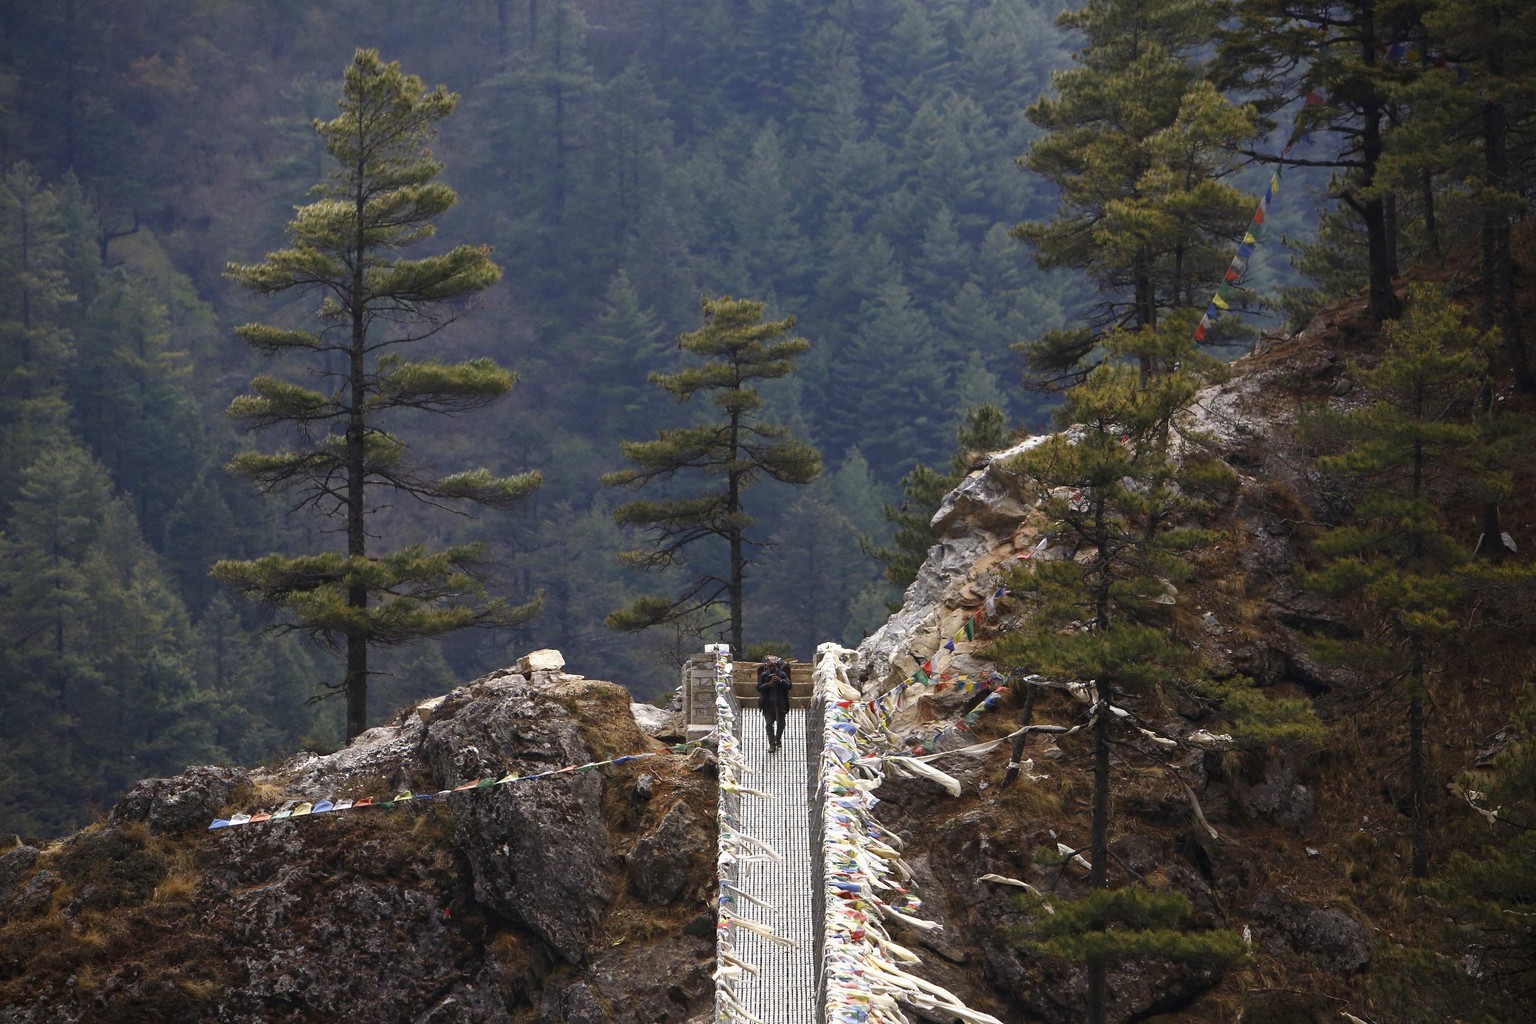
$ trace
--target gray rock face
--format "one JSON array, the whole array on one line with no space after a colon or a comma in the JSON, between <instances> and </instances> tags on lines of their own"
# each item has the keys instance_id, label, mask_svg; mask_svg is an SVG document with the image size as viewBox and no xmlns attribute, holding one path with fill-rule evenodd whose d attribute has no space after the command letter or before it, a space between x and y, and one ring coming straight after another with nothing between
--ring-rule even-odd
<instances>
[{"instance_id":1,"label":"gray rock face","mask_svg":"<svg viewBox=\"0 0 1536 1024\"><path fill-rule=\"evenodd\" d=\"M1265 763L1261 779L1254 783L1239 778L1229 783L1213 784L1211 788L1216 800L1229 800L1245 816L1286 826L1298 834L1305 833L1315 815L1315 799L1310 787L1298 782L1295 761L1288 757L1275 757Z\"/></svg>"},{"instance_id":2,"label":"gray rock face","mask_svg":"<svg viewBox=\"0 0 1536 1024\"><path fill-rule=\"evenodd\" d=\"M696 816L686 803L679 801L667 812L654 832L641 838L626 859L632 890L643 902L654 905L665 905L681 896L689 880L701 867L712 850L704 830L698 827Z\"/></svg>"},{"instance_id":3,"label":"gray rock face","mask_svg":"<svg viewBox=\"0 0 1536 1024\"><path fill-rule=\"evenodd\" d=\"M1168 859L1167 852L1162 842L1154 837L1132 833L1117 838L1110 843L1110 851L1120 865L1131 871L1143 876L1150 874Z\"/></svg>"},{"instance_id":4,"label":"gray rock face","mask_svg":"<svg viewBox=\"0 0 1536 1024\"><path fill-rule=\"evenodd\" d=\"M504 915L527 924L570 962L582 961L612 890L607 871L612 850L601 814L601 780L596 773L575 773L562 777L500 787L492 800L473 797L453 803L454 839L467 858L476 900ZM423 755L442 777L452 778L462 750L474 746L482 764L477 774L515 770L524 776L593 760L568 709L547 690L508 677L485 684L447 719L432 723L423 742Z\"/></svg>"},{"instance_id":5,"label":"gray rock face","mask_svg":"<svg viewBox=\"0 0 1536 1024\"><path fill-rule=\"evenodd\" d=\"M909 586L901 609L858 648L859 664L867 667L882 689L910 671L913 663L902 656L904 652L924 644L929 652L940 642L937 631L937 609L951 589L968 581L974 563L996 545L996 539L983 532L946 539L930 551L914 582Z\"/></svg>"},{"instance_id":6,"label":"gray rock face","mask_svg":"<svg viewBox=\"0 0 1536 1024\"><path fill-rule=\"evenodd\" d=\"M591 986L583 980L563 987L548 990L541 1004L543 1020L565 1022L569 1024L608 1024L610 1018Z\"/></svg>"},{"instance_id":7,"label":"gray rock face","mask_svg":"<svg viewBox=\"0 0 1536 1024\"><path fill-rule=\"evenodd\" d=\"M70 1024L84 1020L203 1024L261 1024L307 1020L377 1021L383 1024L491 1024L582 1021L603 1024L682 1022L706 1016L712 1004L714 922L708 898L714 836L714 781L673 756L460 792L447 797L207 831L209 820L320 797L379 797L407 788L421 797L508 770L529 775L660 748L638 730L623 688L548 670L527 678L505 671L449 693L424 715L412 709L332 755L305 754L261 770L194 769L182 777L144 782L113 811L113 822L40 849L16 847L0 853L0 920L20 924L0 946L0 1020L7 1024ZM88 951L92 970L82 973L80 936L89 928L106 937ZM632 861L640 883L632 895L624 855L640 846ZM635 795L640 774L649 777L650 801Z\"/></svg>"},{"instance_id":8,"label":"gray rock face","mask_svg":"<svg viewBox=\"0 0 1536 1024\"><path fill-rule=\"evenodd\" d=\"M1260 940L1267 948L1280 947L1307 956L1324 969L1340 976L1354 975L1369 966L1374 950L1374 939L1366 928L1337 908L1315 908L1281 890L1263 893L1254 900L1250 910L1259 926L1257 930Z\"/></svg>"},{"instance_id":9,"label":"gray rock face","mask_svg":"<svg viewBox=\"0 0 1536 1024\"><path fill-rule=\"evenodd\" d=\"M634 948L625 944L593 957L588 974L590 987L607 1009L607 1016L598 1019L604 1024L678 1024L693 1019L700 1004L713 999L713 944L684 938L662 940L647 948ZM564 1018L550 1017L547 1024L563 1024Z\"/></svg>"},{"instance_id":10,"label":"gray rock face","mask_svg":"<svg viewBox=\"0 0 1536 1024\"><path fill-rule=\"evenodd\" d=\"M1010 529L1028 512L1032 505L1020 484L1019 478L1003 468L1007 460L1043 443L1048 436L1041 435L1029 438L1005 450L989 454L981 468L970 473L942 502L932 521L934 528L946 534L959 531Z\"/></svg>"},{"instance_id":11,"label":"gray rock face","mask_svg":"<svg viewBox=\"0 0 1536 1024\"><path fill-rule=\"evenodd\" d=\"M670 738L681 737L687 728L680 711L659 708L648 704L631 703L630 708L638 726L647 735Z\"/></svg>"},{"instance_id":12,"label":"gray rock face","mask_svg":"<svg viewBox=\"0 0 1536 1024\"><path fill-rule=\"evenodd\" d=\"M41 852L33 846L20 845L0 856L0 920L10 917L18 918L33 915L45 907L61 880L52 872L45 869L32 873Z\"/></svg>"},{"instance_id":13,"label":"gray rock face","mask_svg":"<svg viewBox=\"0 0 1536 1024\"><path fill-rule=\"evenodd\" d=\"M359 998L358 984L380 984L396 1004L417 1004L430 989L435 964L451 962L453 944L445 928L442 905L430 893L380 884L373 880L344 875L327 887L324 901L312 904L297 896L316 880L302 876L321 867L313 864L254 891L232 894L228 903L230 952L238 968L240 981L223 997L233 1005L303 1006L309 1014L343 1020L352 1014ZM378 979L373 968L360 968L361 963L388 965L387 978ZM401 933L411 936L407 944L393 937Z\"/></svg>"},{"instance_id":14,"label":"gray rock face","mask_svg":"<svg viewBox=\"0 0 1536 1024\"><path fill-rule=\"evenodd\" d=\"M39 855L39 849L26 845L21 845L11 849L0 857L0 904L4 903L14 893L17 883L29 872Z\"/></svg>"},{"instance_id":15,"label":"gray rock face","mask_svg":"<svg viewBox=\"0 0 1536 1024\"><path fill-rule=\"evenodd\" d=\"M930 651L939 641L936 632L938 610L947 597L956 597L973 583L976 565L1003 544L1032 508L1021 479L1003 468L1008 458L1042 442L1044 437L1033 437L1004 451L991 454L980 468L973 471L946 497L931 522L942 539L929 552L917 576L904 595L902 608L858 648L859 664L868 667L872 679L882 686L897 680L912 668L901 656L904 652L927 643Z\"/></svg>"},{"instance_id":16,"label":"gray rock face","mask_svg":"<svg viewBox=\"0 0 1536 1024\"><path fill-rule=\"evenodd\" d=\"M230 800L236 786L249 777L242 769L223 767L195 767L175 779L149 779L138 782L111 811L108 820L114 827L143 821L153 833L165 833L205 827Z\"/></svg>"}]
</instances>

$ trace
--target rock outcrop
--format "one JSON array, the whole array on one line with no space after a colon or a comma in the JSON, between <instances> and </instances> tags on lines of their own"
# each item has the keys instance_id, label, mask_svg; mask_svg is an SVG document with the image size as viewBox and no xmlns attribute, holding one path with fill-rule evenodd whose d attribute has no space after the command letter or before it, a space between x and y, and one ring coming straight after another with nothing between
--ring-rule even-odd
<instances>
[{"instance_id":1,"label":"rock outcrop","mask_svg":"<svg viewBox=\"0 0 1536 1024\"><path fill-rule=\"evenodd\" d=\"M1235 1007L1249 1007L1264 1020L1324 1021L1369 972L1376 945L1371 924L1350 908L1350 886L1327 856L1361 857L1366 836L1322 807L1320 794L1338 784L1291 750L1233 751L1229 740L1185 760L1177 782L1151 758L1137 758L1133 736L1117 757L1111 873L1120 884L1139 883L1189 900L1186 929L1225 929L1247 938L1256 970L1268 977L1327 978L1298 985L1295 999L1278 991L1237 999L1246 986L1215 967L1131 957L1109 967L1109 1020L1231 1021ZM1089 793L1085 743L1041 734L1027 741L1023 757L1035 759L1037 778L1001 788L1008 749L952 755L935 764L961 782L961 797L952 800L928 782L887 776L875 815L909 842L908 853L934 932L897 929L895 939L924 953L923 974L978 1006L1000 997L1017 1020L1066 1024L1083 1019L1084 968L1029 952L1027 937L1048 912L1002 878L1026 884L1047 902L1086 894L1086 872L1061 853L1087 845ZM1348 673L1315 662L1306 635L1342 631L1340 610L1299 585L1311 538L1336 506L1293 429L1298 392L1336 397L1349 389L1340 379L1346 361L1325 350L1317 337L1274 339L1235 366L1231 379L1202 391L1180 428L1229 466L1234 482L1211 518L1215 545L1199 555L1195 578L1170 591L1169 624L1181 641L1197 647L1217 676L1241 674L1292 696L1348 695L1357 685ZM973 641L956 634L960 624L994 594L1007 567L1072 556L1053 545L1027 484L1009 469L1009 457L1039 442L1033 438L984 458L950 494L932 520L939 538L894 616L859 648L866 694L887 691L952 639L943 664L951 679L988 677L987 639L1011 628L1028 607L1006 594ZM1007 733L1022 705L1016 693L966 730L953 725L975 698L927 686L914 689L890 722L895 735L941 753ZM1067 680L1037 690L1031 721L1068 726L1082 721L1087 705ZM1199 736L1198 709L1122 697L1168 737ZM1371 842L1382 842L1386 830L1372 825Z\"/></svg>"},{"instance_id":2,"label":"rock outcrop","mask_svg":"<svg viewBox=\"0 0 1536 1024\"><path fill-rule=\"evenodd\" d=\"M42 849L18 845L0 854L0 1016L8 1024L67 1024L86 1021L227 1022L351 1020L478 1024L507 1021L678 1022L696 1018L712 1005L713 930L697 925L713 891L714 785L671 752L624 764L458 793L446 798L207 830L213 817L320 800L437 792L482 776L524 775L666 748L641 731L622 687L566 674L557 652L539 652L517 670L497 673L402 715L330 756L303 755L268 770L201 768L138 785L111 811L104 826Z\"/></svg>"}]
</instances>

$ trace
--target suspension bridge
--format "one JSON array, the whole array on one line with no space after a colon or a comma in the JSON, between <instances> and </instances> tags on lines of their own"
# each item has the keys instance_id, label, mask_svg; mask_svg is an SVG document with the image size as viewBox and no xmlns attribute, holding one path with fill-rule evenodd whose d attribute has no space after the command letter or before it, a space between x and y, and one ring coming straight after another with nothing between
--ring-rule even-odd
<instances>
[{"instance_id":1,"label":"suspension bridge","mask_svg":"<svg viewBox=\"0 0 1536 1024\"><path fill-rule=\"evenodd\" d=\"M901 854L901 841L873 818L874 793L889 768L924 775L924 766L884 750L884 735L874 709L850 682L856 652L826 643L819 648L809 678L797 678L780 751L770 752L765 729L754 721L755 692L750 679L739 679L727 646L712 645L684 671L684 698L690 731L715 733L718 744L719 809L716 1000L716 1024L906 1024L905 1009L917 1009L973 1024L1001 1024L913 972L921 958L892 938L887 926L899 922L909 929L930 930Z\"/></svg>"}]
</instances>

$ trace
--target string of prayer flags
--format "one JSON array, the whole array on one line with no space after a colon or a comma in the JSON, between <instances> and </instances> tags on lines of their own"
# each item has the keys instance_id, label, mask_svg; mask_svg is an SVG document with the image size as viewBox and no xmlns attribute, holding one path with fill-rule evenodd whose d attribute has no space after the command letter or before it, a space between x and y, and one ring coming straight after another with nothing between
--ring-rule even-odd
<instances>
[{"instance_id":1,"label":"string of prayer flags","mask_svg":"<svg viewBox=\"0 0 1536 1024\"><path fill-rule=\"evenodd\" d=\"M410 790L402 789L389 798L379 799L370 796L357 799L288 800L279 811L238 812L225 818L215 818L208 827L209 831L252 824L370 808L385 809L408 803L424 803L445 800L456 795L502 785L531 782L571 773L586 773L603 767L614 766L661 755L662 751L647 751L578 765L571 765L527 775L520 775L514 771L477 778L446 789L428 793L414 793ZM712 736L670 746L671 753L685 753L706 743Z\"/></svg>"},{"instance_id":2,"label":"string of prayer flags","mask_svg":"<svg viewBox=\"0 0 1536 1024\"><path fill-rule=\"evenodd\" d=\"M995 617L996 601L1007 591L1000 585L987 599L982 608L967 615L955 636L943 643L935 654L925 659L915 654L908 653L920 667L893 688L867 702L883 729L900 707L904 693L910 686L934 685L936 690L942 690L948 677L942 674L939 662L939 651L948 652L951 657L956 653L956 641L970 641L974 639L980 619L984 616Z\"/></svg>"},{"instance_id":3,"label":"string of prayer flags","mask_svg":"<svg viewBox=\"0 0 1536 1024\"><path fill-rule=\"evenodd\" d=\"M1271 204L1279 191L1285 159L1303 133L1302 125L1298 124L1279 156L1275 171L1234 256L1194 331L1195 342L1204 342L1221 312L1230 309L1237 288L1241 287L1254 251L1263 237ZM1416 62L1420 56L1407 41L1379 45L1379 50L1388 60ZM1306 94L1303 101L1306 109L1325 105L1329 99L1319 90L1313 89ZM1434 67L1454 70L1460 81L1465 81L1469 74L1464 67L1449 64L1442 56L1433 59Z\"/></svg>"},{"instance_id":4,"label":"string of prayer flags","mask_svg":"<svg viewBox=\"0 0 1536 1024\"><path fill-rule=\"evenodd\" d=\"M957 692L968 693L996 686L975 708L953 723L941 724L930 733L921 734L913 740L909 749L913 754L934 753L937 749L938 738L951 729L962 732L972 730L984 713L995 710L1009 692L1009 687L996 685L1003 679L995 674L986 681L963 679L954 684Z\"/></svg>"},{"instance_id":5,"label":"string of prayer flags","mask_svg":"<svg viewBox=\"0 0 1536 1024\"><path fill-rule=\"evenodd\" d=\"M1222 312L1230 309L1235 296L1235 289L1239 288L1247 272L1249 262L1255 249L1263 237L1268 210L1280 187L1284 159L1292 148L1288 144L1283 151L1272 177L1236 252L1204 313L1195 328L1194 335L1195 342L1205 342L1208 332Z\"/></svg>"}]
</instances>

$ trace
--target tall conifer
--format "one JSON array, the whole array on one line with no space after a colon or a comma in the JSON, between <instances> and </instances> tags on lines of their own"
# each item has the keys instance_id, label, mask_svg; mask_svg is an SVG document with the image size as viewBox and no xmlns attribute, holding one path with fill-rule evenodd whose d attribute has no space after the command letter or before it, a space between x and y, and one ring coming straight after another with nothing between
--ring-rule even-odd
<instances>
[{"instance_id":1,"label":"tall conifer","mask_svg":"<svg viewBox=\"0 0 1536 1024\"><path fill-rule=\"evenodd\" d=\"M1200 385L1191 336L1180 334L1181 355L1150 331L1111 334L1105 359L1067 392L1058 420L1065 429L1014 457L1007 465L1034 483L1056 544L1072 554L1058 560L1031 559L1003 576L1008 589L1028 602L1025 621L993 646L995 660L1021 676L1031 673L1088 684L1087 727L1091 738L1093 789L1088 855L1090 893L1057 906L1055 915L1022 940L1029 949L1087 965L1087 1022L1101 1024L1109 1013L1108 973L1118 960L1143 956L1220 965L1243 957L1242 940L1229 930L1190 933L1179 928L1189 909L1182 897L1137 886L1113 888L1109 849L1116 761L1138 762L1176 773L1170 753L1198 749L1192 741L1175 739L1156 729L1174 695L1199 698L1232 723L1231 732L1262 732L1262 742L1314 732L1310 706L1269 700L1241 679L1211 684L1197 653L1169 634L1167 610L1192 570L1186 553L1214 538L1199 520L1231 472L1202 452L1198 439L1169 429ZM1168 369L1148 378L1142 370L1149 345Z\"/></svg>"},{"instance_id":2,"label":"tall conifer","mask_svg":"<svg viewBox=\"0 0 1536 1024\"><path fill-rule=\"evenodd\" d=\"M744 492L764 478L801 485L818 477L822 467L818 452L759 415L766 403L751 382L783 378L794 372L794 359L810 347L806 338L784 337L795 327L793 318L763 321L764 303L723 297L702 300L703 327L678 337L678 347L706 361L673 374L653 373L650 378L680 402L704 394L717 407L719 418L659 432L654 440L623 442L623 452L636 466L602 476L606 486L636 486L667 481L680 474L701 473L710 485L691 497L636 500L622 505L614 513L617 523L650 531L654 545L625 553L625 562L644 569L662 570L685 563L693 545L711 540L725 545L724 558L712 551L704 568L676 597L648 596L606 617L612 628L634 631L687 618L727 600L731 649L742 652L744 633L743 596L750 547L757 543L748 536L755 519L745 511Z\"/></svg>"},{"instance_id":3,"label":"tall conifer","mask_svg":"<svg viewBox=\"0 0 1536 1024\"><path fill-rule=\"evenodd\" d=\"M1268 116L1305 99L1298 125L1336 139L1335 153L1322 159L1291 157L1288 162L1338 168L1331 191L1363 222L1367 253L1367 290L1371 315L1378 323L1397 314L1401 308L1391 283L1399 268L1390 190L1378 178L1394 113L1390 84L1397 72L1385 58L1383 44L1397 35L1412 5L1379 0L1295 3L1290 0L1232 0L1224 13L1236 15L1219 34L1219 65L1223 83L1256 96L1256 105Z\"/></svg>"},{"instance_id":4,"label":"tall conifer","mask_svg":"<svg viewBox=\"0 0 1536 1024\"><path fill-rule=\"evenodd\" d=\"M1216 29L1216 13L1204 0L1151 3L1142 0L1097 0L1061 16L1060 25L1082 31L1087 43L1074 55L1078 66L1055 75L1056 95L1038 100L1026 110L1030 121L1046 132L1018 163L1050 180L1060 190L1059 213L1052 221L1019 223L1013 233L1031 246L1041 268L1068 268L1082 272L1098 293L1086 328L1046 333L1020 346L1029 367L1043 386L1060 385L1082 378L1087 358L1107 330L1155 328L1169 311L1205 306L1252 208L1251 200L1221 179L1236 170L1232 147L1255 134L1254 111L1227 103L1205 79L1194 55Z\"/></svg>"},{"instance_id":5,"label":"tall conifer","mask_svg":"<svg viewBox=\"0 0 1536 1024\"><path fill-rule=\"evenodd\" d=\"M1441 667L1446 640L1461 627L1460 609L1466 593L1468 547L1456 539L1442 509L1447 498L1477 474L1481 432L1471 417L1480 375L1488 356L1485 341L1440 294L1417 287L1405 318L1391 325L1389 349L1379 365L1358 372L1368 402L1342 413L1338 419L1353 442L1346 452L1319 460L1322 470L1353 480L1361 488L1348 521L1327 531L1317 543L1328 563L1310 578L1313 586L1332 597L1350 598L1359 612L1359 637L1349 641L1317 640L1322 652L1357 666L1407 714L1408 773L1405 800L1411 825L1411 871L1421 878L1429 873L1428 798L1431 790L1426 731L1430 683Z\"/></svg>"},{"instance_id":6,"label":"tall conifer","mask_svg":"<svg viewBox=\"0 0 1536 1024\"><path fill-rule=\"evenodd\" d=\"M484 468L440 476L411 464L408 444L388 426L391 414L407 410L452 414L484 407L510 391L516 376L485 358L458 364L406 360L395 349L432 338L459 315L452 303L487 289L501 274L484 246L462 245L432 256L406 260L399 250L433 236L436 220L456 202L454 190L434 180L442 168L427 148L439 122L452 111L457 98L440 87L432 91L372 50L359 50L346 72L338 117L314 125L338 166L289 224L290 246L270 253L257 265L229 265L227 276L261 294L319 293L316 330L248 323L236 334L261 354L308 356L319 387L262 375L230 407L230 414L255 428L281 428L286 444L274 452L242 452L231 465L266 488L293 493L296 509L308 508L338 520L344 551L219 562L212 571L223 582L287 613L295 627L345 651L346 732L349 739L367 728L368 649L396 645L469 626L510 624L533 615L536 604L514 607L487 598L476 571L480 545L457 545L433 552L418 544L380 555L370 551L370 519L379 508L380 492L406 495L438 508L470 503L507 508L539 486L536 472L498 478Z\"/></svg>"}]
</instances>

